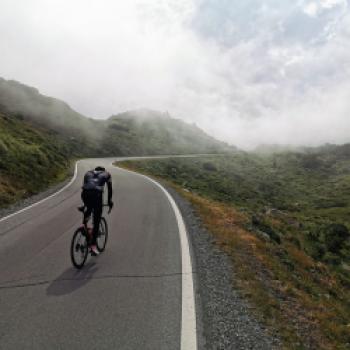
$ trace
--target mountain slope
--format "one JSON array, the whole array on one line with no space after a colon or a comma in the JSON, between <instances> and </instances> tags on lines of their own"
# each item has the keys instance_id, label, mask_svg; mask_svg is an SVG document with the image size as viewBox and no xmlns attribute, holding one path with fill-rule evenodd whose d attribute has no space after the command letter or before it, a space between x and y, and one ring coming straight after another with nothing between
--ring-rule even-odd
<instances>
[{"instance_id":1,"label":"mountain slope","mask_svg":"<svg viewBox=\"0 0 350 350\"><path fill-rule=\"evenodd\" d=\"M61 180L65 177L73 152L70 147L53 133L43 128L34 127L28 122L22 120L17 116L0 112L0 208L8 205L16 200L30 195L42 190L49 185Z\"/></svg>"},{"instance_id":2,"label":"mountain slope","mask_svg":"<svg viewBox=\"0 0 350 350\"><path fill-rule=\"evenodd\" d=\"M208 153L215 153L233 151L234 148L214 139L206 134L194 125L187 124L177 119L171 118L168 114L150 110L137 110L123 113L109 118L106 122L106 129L103 144L103 148L107 153L112 154L134 155L169 154Z\"/></svg>"},{"instance_id":3,"label":"mountain slope","mask_svg":"<svg viewBox=\"0 0 350 350\"><path fill-rule=\"evenodd\" d=\"M183 121L171 118L167 114L148 110L131 111L114 116L106 120L94 120L86 117L76 112L65 103L59 100L41 95L37 89L24 85L15 81L10 81L0 78L0 207L4 207L18 199L40 191L51 183L61 180L69 165L71 159L82 157L97 157L110 156L206 153L229 152L235 149L205 134L195 126L187 124Z\"/></svg>"},{"instance_id":4,"label":"mountain slope","mask_svg":"<svg viewBox=\"0 0 350 350\"><path fill-rule=\"evenodd\" d=\"M209 136L195 126L186 123L178 119L172 118L167 114L149 110L143 110L131 111L113 116L106 120L94 120L86 117L76 112L65 103L59 100L41 95L37 89L24 85L15 81L8 81L0 78L0 112L18 116L39 126L55 132L69 144L72 139L83 155L96 156L108 156L189 153L214 153L234 150L234 148Z\"/></svg>"},{"instance_id":5,"label":"mountain slope","mask_svg":"<svg viewBox=\"0 0 350 350\"><path fill-rule=\"evenodd\" d=\"M67 104L62 101L49 97L40 94L36 88L30 87L15 81L0 78L0 111L9 115L14 115L25 121L31 122L34 126L46 129L56 133L60 137L67 143L74 143L80 151L85 150L89 155L96 147L96 141L101 135L102 131L99 123L91 119L87 118L71 109Z\"/></svg>"},{"instance_id":6,"label":"mountain slope","mask_svg":"<svg viewBox=\"0 0 350 350\"><path fill-rule=\"evenodd\" d=\"M202 157L194 159L184 158L141 160L124 162L117 165L166 180L191 201L207 229L211 232L218 246L231 256L236 284L268 325L274 328L285 342L285 349L348 349L350 342L350 168L350 143L341 146L329 145L312 149L305 148L303 152L288 152L262 156L257 154L240 152L233 155Z\"/></svg>"}]
</instances>

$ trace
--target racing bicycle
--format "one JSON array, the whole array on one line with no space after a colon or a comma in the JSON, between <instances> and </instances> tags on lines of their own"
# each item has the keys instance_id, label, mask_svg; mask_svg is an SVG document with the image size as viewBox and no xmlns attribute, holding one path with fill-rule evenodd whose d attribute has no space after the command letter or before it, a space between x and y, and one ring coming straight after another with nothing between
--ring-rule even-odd
<instances>
[{"instance_id":1,"label":"racing bicycle","mask_svg":"<svg viewBox=\"0 0 350 350\"><path fill-rule=\"evenodd\" d=\"M70 250L71 259L74 267L81 269L84 265L87 259L87 257L90 251L90 244L92 237L93 227L94 223L92 217L92 227L88 226L88 223L83 224L79 227L75 231L72 238ZM101 254L105 250L108 236L108 227L107 222L105 218L102 213L96 242L97 248ZM110 207L108 214L112 211ZM105 207L109 205L102 205Z\"/></svg>"}]
</instances>

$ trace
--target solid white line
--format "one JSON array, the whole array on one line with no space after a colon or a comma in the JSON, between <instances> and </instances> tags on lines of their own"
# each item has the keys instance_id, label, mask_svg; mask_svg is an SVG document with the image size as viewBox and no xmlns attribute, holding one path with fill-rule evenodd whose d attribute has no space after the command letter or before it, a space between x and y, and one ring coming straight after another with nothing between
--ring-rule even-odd
<instances>
[{"instance_id":1,"label":"solid white line","mask_svg":"<svg viewBox=\"0 0 350 350\"><path fill-rule=\"evenodd\" d=\"M75 164L75 169L73 177L69 183L61 189L60 190L45 198L16 212L13 213L0 219L0 223L14 216L30 209L36 206L57 195L69 187L75 180L77 176L77 166L79 162L78 160ZM117 160L141 159L154 158L165 158L170 156L151 156L147 157L148 156L140 157L115 157L111 164L114 168L114 166L113 162ZM192 157L192 155L178 156L174 155L176 156L171 156L172 157ZM111 158L112 157L108 158L105 158L106 160ZM97 159L105 159L103 158L96 158ZM94 159L94 158L90 158L90 159Z\"/></svg>"},{"instance_id":2,"label":"solid white line","mask_svg":"<svg viewBox=\"0 0 350 350\"><path fill-rule=\"evenodd\" d=\"M181 337L181 350L197 350L197 345L196 320L193 278L193 274L191 258L187 234L186 228L180 210L172 197L164 187L154 180L149 177L138 173L123 169L123 170L137 175L143 177L153 183L161 189L166 196L170 203L174 212L177 221L180 239L182 264L182 304ZM18 211L0 219L0 223L12 217L38 205L48 200L62 192L70 186L75 180L77 176L77 169L79 161L76 162L73 177L69 183L58 191L47 197L37 202Z\"/></svg>"},{"instance_id":3,"label":"solid white line","mask_svg":"<svg viewBox=\"0 0 350 350\"><path fill-rule=\"evenodd\" d=\"M58 191L43 199L18 211L0 219L0 222L2 222L14 216L30 209L48 200L57 195L69 187L75 180L77 176L77 166L79 161L78 160L75 164L75 168L73 177L70 182Z\"/></svg>"},{"instance_id":4,"label":"solid white line","mask_svg":"<svg viewBox=\"0 0 350 350\"><path fill-rule=\"evenodd\" d=\"M165 194L171 205L176 217L179 232L181 249L182 267L182 311L181 334L181 350L197 350L197 344L196 319L194 289L192 264L187 233L183 218L179 209L174 199L164 187L150 177L128 170L123 169L121 170L129 172L145 178L159 187L163 192Z\"/></svg>"}]
</instances>

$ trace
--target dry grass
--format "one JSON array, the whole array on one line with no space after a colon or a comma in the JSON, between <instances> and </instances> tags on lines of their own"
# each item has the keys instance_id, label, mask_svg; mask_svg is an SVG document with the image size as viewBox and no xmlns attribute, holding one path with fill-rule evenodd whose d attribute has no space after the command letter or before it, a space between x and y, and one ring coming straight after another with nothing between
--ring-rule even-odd
<instances>
[{"instance_id":1,"label":"dry grass","mask_svg":"<svg viewBox=\"0 0 350 350\"><path fill-rule=\"evenodd\" d=\"M0 208L10 204L14 202L19 199L25 195L25 190L17 187L12 183L9 179L2 175L0 175Z\"/></svg>"},{"instance_id":2,"label":"dry grass","mask_svg":"<svg viewBox=\"0 0 350 350\"><path fill-rule=\"evenodd\" d=\"M214 234L218 243L232 258L234 265L237 286L256 308L258 313L268 325L279 331L286 343L287 348L298 348L331 349L332 347L329 341L323 334L320 323L314 315L313 305L306 293L296 287L294 282L288 280L288 276L282 279L280 278L285 272L275 257L276 249L272 244L260 240L257 236L245 229L248 219L234 208L221 203L216 203L196 195L182 192L194 205L208 230ZM310 258L292 246L291 251L295 254L302 268L311 266Z\"/></svg>"},{"instance_id":3,"label":"dry grass","mask_svg":"<svg viewBox=\"0 0 350 350\"><path fill-rule=\"evenodd\" d=\"M348 304L344 309L344 300L349 297L349 291L343 288L324 264L315 261L299 248L287 240L283 240L280 245L268 240L264 239L249 229L250 219L245 212L240 211L234 207L224 203L215 201L184 190L179 185L168 183L191 202L206 228L215 236L217 245L230 255L233 263L236 288L240 290L243 296L248 299L255 310L255 314L267 325L272 332L278 332L285 345L285 349L350 349L350 320ZM132 170L137 170L136 166L128 162L127 167ZM280 224L278 219L274 218L276 227Z\"/></svg>"}]
</instances>

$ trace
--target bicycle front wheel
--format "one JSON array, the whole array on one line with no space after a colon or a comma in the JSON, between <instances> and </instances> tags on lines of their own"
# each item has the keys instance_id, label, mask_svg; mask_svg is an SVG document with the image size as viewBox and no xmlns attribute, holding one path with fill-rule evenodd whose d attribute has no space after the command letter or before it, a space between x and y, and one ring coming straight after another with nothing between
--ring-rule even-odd
<instances>
[{"instance_id":1,"label":"bicycle front wheel","mask_svg":"<svg viewBox=\"0 0 350 350\"><path fill-rule=\"evenodd\" d=\"M71 246L71 259L74 266L79 269L82 268L87 258L88 252L88 243L84 228L78 228L75 232L72 239Z\"/></svg>"},{"instance_id":2,"label":"bicycle front wheel","mask_svg":"<svg viewBox=\"0 0 350 350\"><path fill-rule=\"evenodd\" d=\"M108 226L106 221L104 217L102 217L100 222L98 234L96 241L98 250L102 253L105 249L107 241L108 235Z\"/></svg>"}]
</instances>

